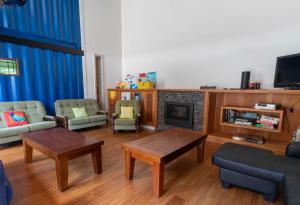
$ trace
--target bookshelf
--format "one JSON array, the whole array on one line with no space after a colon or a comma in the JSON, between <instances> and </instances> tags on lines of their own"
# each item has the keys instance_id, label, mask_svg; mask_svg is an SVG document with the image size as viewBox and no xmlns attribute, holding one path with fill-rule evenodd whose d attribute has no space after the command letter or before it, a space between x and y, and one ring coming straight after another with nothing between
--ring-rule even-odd
<instances>
[{"instance_id":1,"label":"bookshelf","mask_svg":"<svg viewBox=\"0 0 300 205\"><path fill-rule=\"evenodd\" d=\"M221 106L221 110L220 123L222 126L229 126L239 128L249 129L267 132L272 132L279 133L281 132L283 120L284 110L267 110L257 109L249 107L228 106L227 106ZM254 126L240 125L224 121L224 115L226 110L232 110L242 112L248 112L261 114L279 118L279 120L278 127L275 129L271 129L258 127Z\"/></svg>"},{"instance_id":2,"label":"bookshelf","mask_svg":"<svg viewBox=\"0 0 300 205\"><path fill-rule=\"evenodd\" d=\"M300 90L296 91L275 89L263 90L239 90L218 89L214 90L200 90L205 93L204 105L203 132L207 134L208 136L207 140L213 142L222 144L226 142L229 142L267 149L272 151L277 154L284 155L286 147L292 140L292 134L297 129L300 124ZM241 125L225 122L223 117L224 109L232 109L244 112L254 112L270 116L277 116L279 120L277 128L273 130L271 129L259 127ZM265 139L265 144L259 144L242 141L233 140L232 136L249 136L247 135L260 136ZM276 110L263 110L254 108L255 103L274 103L281 104L282 109ZM289 109L292 108L293 112Z\"/></svg>"}]
</instances>

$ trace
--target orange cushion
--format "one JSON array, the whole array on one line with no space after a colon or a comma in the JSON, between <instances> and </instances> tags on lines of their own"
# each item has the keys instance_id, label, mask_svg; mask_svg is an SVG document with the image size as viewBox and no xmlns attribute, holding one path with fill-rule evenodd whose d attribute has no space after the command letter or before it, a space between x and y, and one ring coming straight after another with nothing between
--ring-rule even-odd
<instances>
[{"instance_id":1,"label":"orange cushion","mask_svg":"<svg viewBox=\"0 0 300 205\"><path fill-rule=\"evenodd\" d=\"M5 122L6 122L7 127L12 127L26 125L28 124L26 120L26 117L24 112L22 111L4 111L2 114Z\"/></svg>"}]
</instances>

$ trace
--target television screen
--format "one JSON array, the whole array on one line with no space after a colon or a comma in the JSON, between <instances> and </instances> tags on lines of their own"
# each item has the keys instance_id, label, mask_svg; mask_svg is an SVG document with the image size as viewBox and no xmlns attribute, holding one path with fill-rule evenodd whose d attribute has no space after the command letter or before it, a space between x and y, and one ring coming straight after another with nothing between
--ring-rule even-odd
<instances>
[{"instance_id":1,"label":"television screen","mask_svg":"<svg viewBox=\"0 0 300 205\"><path fill-rule=\"evenodd\" d=\"M296 55L285 56L279 57L277 59L276 69L275 74L274 87L300 87L300 54L296 54Z\"/></svg>"}]
</instances>

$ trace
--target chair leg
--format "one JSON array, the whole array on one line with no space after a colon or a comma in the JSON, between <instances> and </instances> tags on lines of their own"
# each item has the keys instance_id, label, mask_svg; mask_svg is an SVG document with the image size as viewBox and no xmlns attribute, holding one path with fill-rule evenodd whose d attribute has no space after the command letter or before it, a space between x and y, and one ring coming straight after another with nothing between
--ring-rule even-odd
<instances>
[{"instance_id":1,"label":"chair leg","mask_svg":"<svg viewBox=\"0 0 300 205\"><path fill-rule=\"evenodd\" d=\"M264 194L263 197L265 201L270 202L274 202L276 198L276 196L270 195L268 194Z\"/></svg>"},{"instance_id":2,"label":"chair leg","mask_svg":"<svg viewBox=\"0 0 300 205\"><path fill-rule=\"evenodd\" d=\"M222 188L227 189L229 189L231 185L229 184L231 183L223 182L224 181L221 182Z\"/></svg>"}]
</instances>

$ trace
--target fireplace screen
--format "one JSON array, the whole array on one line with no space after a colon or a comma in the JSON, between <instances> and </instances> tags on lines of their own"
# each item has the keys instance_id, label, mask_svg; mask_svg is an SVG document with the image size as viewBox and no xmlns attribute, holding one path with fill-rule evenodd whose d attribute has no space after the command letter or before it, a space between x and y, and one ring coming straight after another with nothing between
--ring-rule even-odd
<instances>
[{"instance_id":1,"label":"fireplace screen","mask_svg":"<svg viewBox=\"0 0 300 205\"><path fill-rule=\"evenodd\" d=\"M165 124L168 125L172 125L177 127L192 128L193 128L193 104L187 103L170 102L166 102L165 105Z\"/></svg>"}]
</instances>

